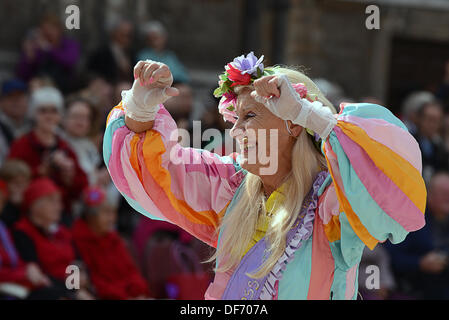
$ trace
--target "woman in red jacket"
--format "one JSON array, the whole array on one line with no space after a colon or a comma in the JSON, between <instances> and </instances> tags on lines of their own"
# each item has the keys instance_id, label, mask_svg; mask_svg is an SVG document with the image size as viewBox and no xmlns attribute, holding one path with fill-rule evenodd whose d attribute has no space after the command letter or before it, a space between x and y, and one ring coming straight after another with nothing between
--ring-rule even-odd
<instances>
[{"instance_id":1,"label":"woman in red jacket","mask_svg":"<svg viewBox=\"0 0 449 320\"><path fill-rule=\"evenodd\" d=\"M84 208L82 218L75 222L72 230L76 248L86 265L98 298L103 299L144 299L149 297L150 293L147 285L126 247L124 242L119 235L114 229L116 221L116 208L112 205L108 203L105 192L98 188L87 188L83 195L85 207Z\"/></svg>"},{"instance_id":2,"label":"woman in red jacket","mask_svg":"<svg viewBox=\"0 0 449 320\"><path fill-rule=\"evenodd\" d=\"M21 260L12 240L9 231L3 222L0 220L0 284L5 283L11 283L20 285L28 289L35 289L43 286L47 286L50 284L50 280L46 277L35 263L30 263L26 264ZM0 180L0 215L8 197L8 192L6 183Z\"/></svg>"},{"instance_id":3,"label":"woman in red jacket","mask_svg":"<svg viewBox=\"0 0 449 320\"><path fill-rule=\"evenodd\" d=\"M87 178L80 166L74 152L69 146L67 142L62 139L56 134L56 130L61 121L64 101L62 95L57 89L49 87L45 87L35 90L31 96L30 113L31 117L34 121L34 125L31 131L14 141L11 147L9 157L22 160L28 164L31 169L33 178L42 177L48 177L56 183L61 191L65 214L62 221L67 225L71 224L72 203L77 200L82 191L88 184Z\"/></svg>"},{"instance_id":4,"label":"woman in red jacket","mask_svg":"<svg viewBox=\"0 0 449 320\"><path fill-rule=\"evenodd\" d=\"M62 206L60 192L56 185L49 178L42 178L32 181L24 194L24 209L27 213L15 224L15 228L13 234L15 244L22 259L29 263L36 263L50 280L53 287L58 288L62 295L70 299L93 299L93 296L87 291L88 281L84 274L80 274L80 289L73 291L69 290L66 286L66 278L71 273L67 273L67 267L73 265L80 266L75 253L71 231L59 223L60 219Z\"/></svg>"}]
</instances>

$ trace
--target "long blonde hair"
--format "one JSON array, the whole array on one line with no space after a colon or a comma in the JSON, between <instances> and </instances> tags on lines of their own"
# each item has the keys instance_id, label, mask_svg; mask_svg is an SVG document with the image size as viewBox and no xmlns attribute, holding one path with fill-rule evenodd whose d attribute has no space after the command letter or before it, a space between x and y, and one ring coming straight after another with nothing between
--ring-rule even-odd
<instances>
[{"instance_id":1,"label":"long blonde hair","mask_svg":"<svg viewBox=\"0 0 449 320\"><path fill-rule=\"evenodd\" d=\"M307 131L303 129L292 149L292 170L285 180L284 194L285 202L275 204L276 212L268 227L266 235L268 239L269 256L260 269L250 276L254 278L261 278L269 273L286 248L286 235L293 226L300 211L304 198L311 188L314 178L319 171L327 167L326 161L323 155L318 151ZM209 261L217 260L219 262L215 272L225 272L236 267L239 263L255 232L259 216L266 214L265 201L261 177L247 172L240 198L233 208L222 219L220 225L221 239L216 251ZM317 95L319 101L334 113L336 112L334 107L324 96L312 80L297 70L286 68L277 68L275 73L286 75L292 83L303 83L307 88L309 93Z\"/></svg>"}]
</instances>

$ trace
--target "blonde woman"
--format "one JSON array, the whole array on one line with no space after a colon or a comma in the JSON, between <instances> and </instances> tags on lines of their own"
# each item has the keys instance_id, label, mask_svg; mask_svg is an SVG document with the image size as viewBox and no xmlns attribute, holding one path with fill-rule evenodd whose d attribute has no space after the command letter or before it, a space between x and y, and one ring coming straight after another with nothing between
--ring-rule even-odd
<instances>
[{"instance_id":1,"label":"blonde woman","mask_svg":"<svg viewBox=\"0 0 449 320\"><path fill-rule=\"evenodd\" d=\"M104 143L104 158L114 183L132 206L146 216L174 223L215 248L216 274L205 295L205 299L356 299L358 266L364 247L374 248L377 243L389 240L394 243L402 242L407 234L423 227L426 196L425 186L421 176L421 155L417 144L402 122L384 107L370 104L354 104L343 106L338 114L312 81L300 72L285 68L264 68L262 56L259 60L251 53L237 58L226 66L214 95L221 98L219 110L226 120L235 122L230 135L240 143L241 154L220 157L208 151L182 147L178 144L175 123L161 103L179 93L172 86L172 76L167 65L151 61L140 61L133 70L136 80L131 90L123 92L123 101L109 114ZM263 149L275 164L270 171L253 150Z\"/></svg>"}]
</instances>

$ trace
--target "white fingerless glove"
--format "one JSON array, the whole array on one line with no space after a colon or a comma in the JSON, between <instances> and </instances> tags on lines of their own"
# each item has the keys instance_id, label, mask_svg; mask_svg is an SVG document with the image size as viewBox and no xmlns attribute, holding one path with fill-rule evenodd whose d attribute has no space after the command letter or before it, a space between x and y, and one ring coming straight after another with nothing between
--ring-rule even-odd
<instances>
[{"instance_id":1,"label":"white fingerless glove","mask_svg":"<svg viewBox=\"0 0 449 320\"><path fill-rule=\"evenodd\" d=\"M135 80L131 89L130 90L122 91L122 100L126 116L134 120L141 122L147 122L155 120L156 115L160 108L160 105L166 101L171 97L166 94L166 90L172 85L173 81L172 75L170 78L164 78L160 79L154 84L151 86L157 85L157 87L149 88L145 86L141 86L138 80Z\"/></svg>"},{"instance_id":2,"label":"white fingerless glove","mask_svg":"<svg viewBox=\"0 0 449 320\"><path fill-rule=\"evenodd\" d=\"M328 107L323 107L323 105L320 101L311 102L306 99L302 99L292 86L285 74L278 77L278 86L280 90L280 97L275 97L267 98L259 96L253 92L252 95L258 102L262 103L275 115L284 120L290 120L294 123L301 126L312 130L325 140L337 123L336 119Z\"/></svg>"}]
</instances>

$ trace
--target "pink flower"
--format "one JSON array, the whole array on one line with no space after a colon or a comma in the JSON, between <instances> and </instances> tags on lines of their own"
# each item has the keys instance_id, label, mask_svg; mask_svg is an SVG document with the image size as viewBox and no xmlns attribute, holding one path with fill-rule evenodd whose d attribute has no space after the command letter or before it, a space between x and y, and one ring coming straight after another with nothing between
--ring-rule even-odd
<instances>
[{"instance_id":1,"label":"pink flower","mask_svg":"<svg viewBox=\"0 0 449 320\"><path fill-rule=\"evenodd\" d=\"M303 83L295 83L297 84L292 84L292 85L295 90L300 96L302 99L305 98L306 98L308 91L306 87Z\"/></svg>"},{"instance_id":2,"label":"pink flower","mask_svg":"<svg viewBox=\"0 0 449 320\"><path fill-rule=\"evenodd\" d=\"M223 117L224 120L235 124L237 115L235 111L235 99L231 100L224 95L221 99L218 106L219 112Z\"/></svg>"},{"instance_id":3,"label":"pink flower","mask_svg":"<svg viewBox=\"0 0 449 320\"><path fill-rule=\"evenodd\" d=\"M235 105L237 97L236 94L230 91L227 92L223 94L225 95L222 95L226 98L223 103Z\"/></svg>"}]
</instances>

